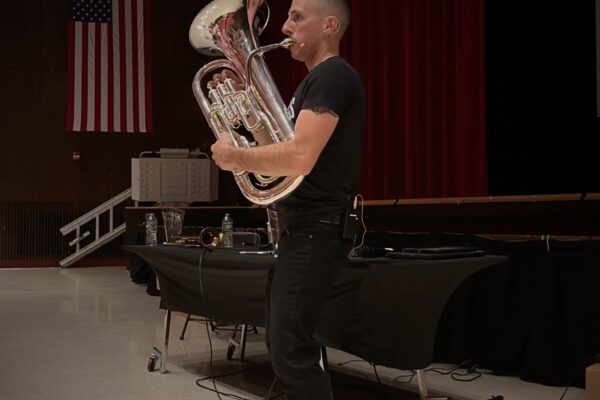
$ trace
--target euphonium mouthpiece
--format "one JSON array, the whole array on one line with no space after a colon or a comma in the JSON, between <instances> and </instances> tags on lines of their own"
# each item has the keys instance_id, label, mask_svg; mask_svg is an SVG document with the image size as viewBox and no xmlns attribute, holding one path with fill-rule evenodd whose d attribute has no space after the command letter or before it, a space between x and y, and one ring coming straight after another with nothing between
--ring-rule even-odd
<instances>
[{"instance_id":1,"label":"euphonium mouthpiece","mask_svg":"<svg viewBox=\"0 0 600 400\"><path fill-rule=\"evenodd\" d=\"M285 38L281 43L280 41L279 46L284 48L289 49L291 46L295 44L295 42L290 38Z\"/></svg>"},{"instance_id":2,"label":"euphonium mouthpiece","mask_svg":"<svg viewBox=\"0 0 600 400\"><path fill-rule=\"evenodd\" d=\"M300 47L304 47L305 45L305 43L298 43L294 42L291 38L287 38L278 44L279 47L287 48L285 49L290 49L293 45L297 45Z\"/></svg>"},{"instance_id":3,"label":"euphonium mouthpiece","mask_svg":"<svg viewBox=\"0 0 600 400\"><path fill-rule=\"evenodd\" d=\"M292 45L296 44L291 38L287 38L282 41L278 43L263 46L258 48L253 51L253 53L257 53L261 55L266 52L267 52L281 48L284 48L289 49Z\"/></svg>"}]
</instances>

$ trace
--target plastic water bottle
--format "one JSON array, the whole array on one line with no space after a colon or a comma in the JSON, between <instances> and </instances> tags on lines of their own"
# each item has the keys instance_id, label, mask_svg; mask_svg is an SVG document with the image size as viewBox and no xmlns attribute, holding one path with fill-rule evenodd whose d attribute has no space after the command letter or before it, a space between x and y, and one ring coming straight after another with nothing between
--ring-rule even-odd
<instances>
[{"instance_id":1,"label":"plastic water bottle","mask_svg":"<svg viewBox=\"0 0 600 400\"><path fill-rule=\"evenodd\" d=\"M157 246L157 239L158 221L154 213L147 213L145 222L146 230L146 235L145 244L148 246Z\"/></svg>"},{"instance_id":2,"label":"plastic water bottle","mask_svg":"<svg viewBox=\"0 0 600 400\"><path fill-rule=\"evenodd\" d=\"M222 235L223 233L222 247L227 248L233 248L233 221L229 213L226 213L222 221Z\"/></svg>"}]
</instances>

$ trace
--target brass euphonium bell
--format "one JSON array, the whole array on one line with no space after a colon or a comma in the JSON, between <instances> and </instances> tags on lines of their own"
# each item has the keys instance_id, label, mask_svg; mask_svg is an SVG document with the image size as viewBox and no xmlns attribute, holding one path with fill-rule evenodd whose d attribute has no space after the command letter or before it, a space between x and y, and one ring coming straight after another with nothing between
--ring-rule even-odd
<instances>
[{"instance_id":1,"label":"brass euphonium bell","mask_svg":"<svg viewBox=\"0 0 600 400\"><path fill-rule=\"evenodd\" d=\"M279 43L262 47L258 46L258 36L267 25L269 17L269 7L264 0L213 0L194 19L189 34L191 44L198 51L207 55L222 55L226 58L212 61L199 70L193 79L193 92L204 115L217 139L223 134L228 134L236 147L253 147L288 141L294 139L294 128L291 115L283 101L261 54L279 48L290 48L293 44L290 38ZM272 177L246 172L235 172L235 179L245 197L253 203L264 205L272 203L286 196L299 186L304 176ZM212 80L213 75L227 69L233 77L217 82L206 83Z\"/></svg>"}]
</instances>

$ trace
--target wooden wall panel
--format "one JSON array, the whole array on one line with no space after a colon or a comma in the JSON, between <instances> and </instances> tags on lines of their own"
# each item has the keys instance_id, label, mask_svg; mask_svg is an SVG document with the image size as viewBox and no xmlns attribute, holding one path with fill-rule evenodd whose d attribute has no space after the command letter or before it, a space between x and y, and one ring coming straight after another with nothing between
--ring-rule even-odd
<instances>
[{"instance_id":1,"label":"wooden wall panel","mask_svg":"<svg viewBox=\"0 0 600 400\"><path fill-rule=\"evenodd\" d=\"M41 8L43 17L41 19L40 24L41 40L42 44L41 49L40 64L42 68L49 70L61 69L62 70L66 69L67 63L67 37L68 33L66 21L69 16L69 1L46 0L42 0Z\"/></svg>"},{"instance_id":2,"label":"wooden wall panel","mask_svg":"<svg viewBox=\"0 0 600 400\"><path fill-rule=\"evenodd\" d=\"M0 26L0 46L1 52L0 63L0 67L5 68L24 68L35 69L39 66L41 42L40 32L41 18L41 0L21 0L17 1L4 1L0 2L0 13L3 17Z\"/></svg>"},{"instance_id":3,"label":"wooden wall panel","mask_svg":"<svg viewBox=\"0 0 600 400\"><path fill-rule=\"evenodd\" d=\"M109 177L107 173L110 135L99 133L77 133L65 131L66 83L66 71L54 71L42 73L42 109L40 133L41 161L41 201L71 201L75 200L84 202L103 201L107 199L109 181ZM81 158L75 162L72 155L74 151L80 152Z\"/></svg>"},{"instance_id":4,"label":"wooden wall panel","mask_svg":"<svg viewBox=\"0 0 600 400\"><path fill-rule=\"evenodd\" d=\"M40 85L38 71L15 69L2 69L0 75L0 124L0 200L18 201L39 200L39 131Z\"/></svg>"},{"instance_id":5,"label":"wooden wall panel","mask_svg":"<svg viewBox=\"0 0 600 400\"><path fill-rule=\"evenodd\" d=\"M39 140L40 146L40 197L37 201L59 201L71 198L71 187L65 182L73 182L73 174L70 169L70 143L64 133L65 121L64 113L66 101L66 93L65 89L66 81L66 71L43 72L41 86L41 107Z\"/></svg>"}]
</instances>

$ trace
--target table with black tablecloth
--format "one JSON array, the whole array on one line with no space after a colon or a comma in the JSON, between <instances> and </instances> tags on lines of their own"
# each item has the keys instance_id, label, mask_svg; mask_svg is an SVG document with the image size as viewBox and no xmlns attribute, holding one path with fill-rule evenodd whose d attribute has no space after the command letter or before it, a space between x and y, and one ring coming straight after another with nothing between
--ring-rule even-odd
<instances>
[{"instance_id":1,"label":"table with black tablecloth","mask_svg":"<svg viewBox=\"0 0 600 400\"><path fill-rule=\"evenodd\" d=\"M506 256L482 256L442 260L392 260L383 258L371 259L352 258L339 275L332 294L324 309L315 337L324 345L346 351L376 364L403 369L421 369L431 364L438 320L450 296L467 277L486 267L506 262ZM203 249L172 246L158 246L154 247L127 245L125 249L140 256L154 269L159 281L161 293L161 308L206 317L217 321L264 326L266 270L276 262L272 254L240 254L236 249L220 249L209 251Z\"/></svg>"}]
</instances>

